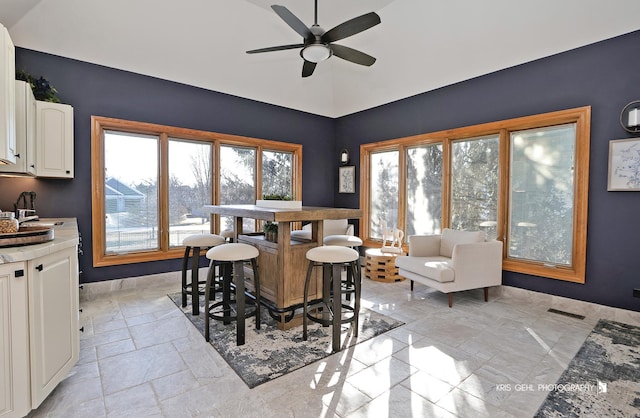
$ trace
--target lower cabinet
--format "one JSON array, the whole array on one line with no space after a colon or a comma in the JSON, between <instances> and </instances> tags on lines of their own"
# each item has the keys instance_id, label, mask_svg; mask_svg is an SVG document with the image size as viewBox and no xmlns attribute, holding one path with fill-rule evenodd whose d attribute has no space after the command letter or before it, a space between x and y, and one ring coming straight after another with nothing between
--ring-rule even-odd
<instances>
[{"instance_id":1,"label":"lower cabinet","mask_svg":"<svg viewBox=\"0 0 640 418\"><path fill-rule=\"evenodd\" d=\"M29 323L31 373L31 407L36 408L67 375L79 358L79 337L78 266L76 247L67 249L32 260L28 262Z\"/></svg>"},{"instance_id":2,"label":"lower cabinet","mask_svg":"<svg viewBox=\"0 0 640 418\"><path fill-rule=\"evenodd\" d=\"M79 358L78 264L76 247L71 247L26 262L0 265L0 309L3 315L0 337L3 341L0 346L2 363L2 382L0 388L0 417L21 417L37 407L68 374Z\"/></svg>"},{"instance_id":3,"label":"lower cabinet","mask_svg":"<svg viewBox=\"0 0 640 418\"><path fill-rule=\"evenodd\" d=\"M0 417L24 417L31 409L30 388L28 305L28 292L26 272L26 263L13 263L9 264L0 264Z\"/></svg>"}]
</instances>

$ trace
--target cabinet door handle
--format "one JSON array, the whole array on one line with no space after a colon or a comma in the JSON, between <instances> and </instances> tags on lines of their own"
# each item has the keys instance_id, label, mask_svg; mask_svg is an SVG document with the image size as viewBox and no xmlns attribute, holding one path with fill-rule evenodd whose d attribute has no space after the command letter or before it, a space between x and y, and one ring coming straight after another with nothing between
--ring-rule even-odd
<instances>
[{"instance_id":1,"label":"cabinet door handle","mask_svg":"<svg viewBox=\"0 0 640 418\"><path fill-rule=\"evenodd\" d=\"M16 158L21 158L20 153L16 154L14 154Z\"/></svg>"},{"instance_id":2,"label":"cabinet door handle","mask_svg":"<svg viewBox=\"0 0 640 418\"><path fill-rule=\"evenodd\" d=\"M24 275L24 270L20 269L21 270L16 270L14 274L16 278L21 277L25 276Z\"/></svg>"},{"instance_id":3,"label":"cabinet door handle","mask_svg":"<svg viewBox=\"0 0 640 418\"><path fill-rule=\"evenodd\" d=\"M38 271L42 271L43 269L43 265L41 264L38 265L34 268Z\"/></svg>"}]
</instances>

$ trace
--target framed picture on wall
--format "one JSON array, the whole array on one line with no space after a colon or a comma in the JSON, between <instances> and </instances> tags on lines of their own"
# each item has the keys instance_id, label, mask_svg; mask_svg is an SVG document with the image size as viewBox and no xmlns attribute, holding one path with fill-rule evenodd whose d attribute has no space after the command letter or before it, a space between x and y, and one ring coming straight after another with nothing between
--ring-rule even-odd
<instances>
[{"instance_id":1,"label":"framed picture on wall","mask_svg":"<svg viewBox=\"0 0 640 418\"><path fill-rule=\"evenodd\" d=\"M339 168L339 193L355 193L355 166L345 166Z\"/></svg>"},{"instance_id":2,"label":"framed picture on wall","mask_svg":"<svg viewBox=\"0 0 640 418\"><path fill-rule=\"evenodd\" d=\"M640 191L640 139L632 138L631 139L611 140L609 143L609 160L608 183L608 191Z\"/></svg>"}]
</instances>

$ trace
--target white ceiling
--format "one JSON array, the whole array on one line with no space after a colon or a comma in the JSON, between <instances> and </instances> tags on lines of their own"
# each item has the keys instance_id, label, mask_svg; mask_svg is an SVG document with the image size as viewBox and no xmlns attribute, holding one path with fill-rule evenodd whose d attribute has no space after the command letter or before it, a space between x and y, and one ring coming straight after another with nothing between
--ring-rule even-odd
<instances>
[{"instance_id":1,"label":"white ceiling","mask_svg":"<svg viewBox=\"0 0 640 418\"><path fill-rule=\"evenodd\" d=\"M7 26L14 42L17 46L166 79L325 116L338 117L533 60L640 29L640 0L319 0L319 24L327 30L344 21L371 11L380 14L382 24L339 42L378 58L372 67L359 66L334 57L319 64L311 78L301 78L302 59L297 50L248 55L245 50L302 42L300 36L284 23L268 6L273 3L284 5L309 26L313 23L313 0L0 0L0 22Z\"/></svg>"}]
</instances>

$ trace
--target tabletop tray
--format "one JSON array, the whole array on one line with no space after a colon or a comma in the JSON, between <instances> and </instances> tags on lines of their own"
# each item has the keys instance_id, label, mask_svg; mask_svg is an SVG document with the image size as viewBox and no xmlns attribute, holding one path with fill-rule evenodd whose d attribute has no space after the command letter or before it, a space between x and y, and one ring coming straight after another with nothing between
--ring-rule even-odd
<instances>
[{"instance_id":1,"label":"tabletop tray","mask_svg":"<svg viewBox=\"0 0 640 418\"><path fill-rule=\"evenodd\" d=\"M17 232L13 233L0 233L0 247L17 246L24 245L37 244L53 240L54 238L54 232L53 228L40 226L21 226Z\"/></svg>"}]
</instances>

